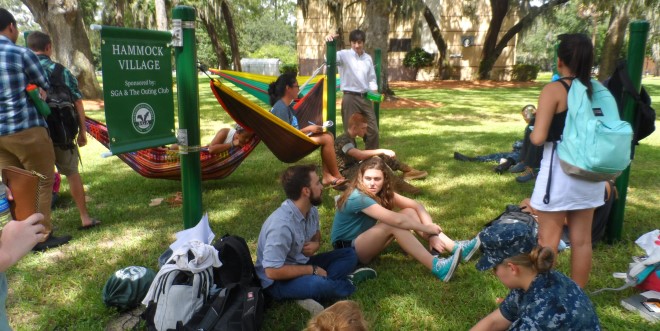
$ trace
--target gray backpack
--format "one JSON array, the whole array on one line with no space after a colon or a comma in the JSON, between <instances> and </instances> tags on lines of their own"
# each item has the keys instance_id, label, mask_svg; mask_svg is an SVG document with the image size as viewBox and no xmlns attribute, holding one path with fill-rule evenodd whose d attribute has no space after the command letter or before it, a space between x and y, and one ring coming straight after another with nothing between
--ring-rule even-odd
<instances>
[{"instance_id":1,"label":"gray backpack","mask_svg":"<svg viewBox=\"0 0 660 331\"><path fill-rule=\"evenodd\" d=\"M198 273L192 273L191 271L176 269L170 271L159 278L155 288L157 292L145 311L143 316L147 322L147 326L149 330L157 330L162 331L170 329L176 329L177 322L187 323L193 315L196 312L209 300L213 286L213 268L210 267Z\"/></svg>"}]
</instances>

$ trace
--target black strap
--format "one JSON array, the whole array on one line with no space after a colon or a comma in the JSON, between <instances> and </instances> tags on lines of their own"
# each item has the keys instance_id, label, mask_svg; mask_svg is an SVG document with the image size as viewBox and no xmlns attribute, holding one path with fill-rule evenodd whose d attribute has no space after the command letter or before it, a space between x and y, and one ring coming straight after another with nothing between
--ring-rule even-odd
<instances>
[{"instance_id":1,"label":"black strap","mask_svg":"<svg viewBox=\"0 0 660 331\"><path fill-rule=\"evenodd\" d=\"M557 141L553 142L553 146L551 154L550 165L548 176L548 178L546 188L546 193L543 199L544 204L549 204L550 200L550 191L551 185L552 171L554 155L557 147Z\"/></svg>"},{"instance_id":2,"label":"black strap","mask_svg":"<svg viewBox=\"0 0 660 331\"><path fill-rule=\"evenodd\" d=\"M55 63L55 67L49 78L49 83L52 85L61 86L65 86L64 78L63 76L64 66L59 63Z\"/></svg>"},{"instance_id":3,"label":"black strap","mask_svg":"<svg viewBox=\"0 0 660 331\"><path fill-rule=\"evenodd\" d=\"M573 77L563 77L558 80L558 82L559 82L563 85L567 92L569 92L570 88L570 85L563 81L564 79L568 79L572 81L575 78Z\"/></svg>"}]
</instances>

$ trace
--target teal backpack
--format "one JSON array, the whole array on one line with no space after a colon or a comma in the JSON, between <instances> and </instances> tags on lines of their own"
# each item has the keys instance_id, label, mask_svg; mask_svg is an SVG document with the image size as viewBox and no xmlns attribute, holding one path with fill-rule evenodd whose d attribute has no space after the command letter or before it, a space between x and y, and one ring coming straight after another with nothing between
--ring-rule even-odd
<instances>
[{"instance_id":1,"label":"teal backpack","mask_svg":"<svg viewBox=\"0 0 660 331\"><path fill-rule=\"evenodd\" d=\"M602 181L615 179L630 163L633 132L631 125L627 122L620 119L616 101L608 89L592 78L593 93L591 101L587 95L587 89L579 80L575 79L568 92L568 112L561 140L557 146L557 153L563 171L567 174L591 181Z\"/></svg>"}]
</instances>

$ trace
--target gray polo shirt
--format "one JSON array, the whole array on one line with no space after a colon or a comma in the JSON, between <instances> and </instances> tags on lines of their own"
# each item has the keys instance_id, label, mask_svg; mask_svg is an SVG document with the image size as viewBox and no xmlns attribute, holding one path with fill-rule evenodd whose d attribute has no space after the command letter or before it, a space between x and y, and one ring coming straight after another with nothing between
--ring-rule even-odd
<instances>
[{"instance_id":1,"label":"gray polo shirt","mask_svg":"<svg viewBox=\"0 0 660 331\"><path fill-rule=\"evenodd\" d=\"M265 268L278 268L284 265L306 264L310 258L303 255L302 251L304 243L311 240L319 229L319 218L318 209L314 206L310 209L307 220L301 213L292 200L288 199L281 204L281 206L270 215L263 225L258 239L257 256L255 267L263 288L270 286L274 281L266 277Z\"/></svg>"}]
</instances>

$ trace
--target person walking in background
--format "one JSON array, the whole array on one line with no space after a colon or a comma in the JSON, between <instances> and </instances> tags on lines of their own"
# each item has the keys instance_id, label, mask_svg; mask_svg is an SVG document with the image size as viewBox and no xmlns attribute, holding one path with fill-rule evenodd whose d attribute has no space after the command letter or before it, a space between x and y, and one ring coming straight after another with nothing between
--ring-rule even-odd
<instances>
[{"instance_id":1,"label":"person walking in background","mask_svg":"<svg viewBox=\"0 0 660 331\"><path fill-rule=\"evenodd\" d=\"M599 320L590 299L576 283L561 273L552 269L555 259L555 254L551 248L539 246L530 226L522 222L494 224L479 233L482 255L475 267L481 271L492 269L497 278L511 291L498 308L480 321L471 329L474 331L489 330L600 330Z\"/></svg>"},{"instance_id":2,"label":"person walking in background","mask_svg":"<svg viewBox=\"0 0 660 331\"><path fill-rule=\"evenodd\" d=\"M605 188L605 182L592 182L568 175L563 171L553 145L561 139L568 111L567 94L573 79L578 79L587 89L587 94L591 97L592 86L591 81L591 70L593 62L593 46L589 37L583 34L566 34L558 36L560 41L557 50L557 66L562 78L545 86L539 97L534 128L530 135L531 142L538 146L545 146L540 169L531 199L531 206L537 211L539 227L539 245L552 248L556 254L565 221L568 226L571 245L571 278L583 288L587 285L592 264L592 252L591 233L593 216L595 208L604 204L603 195Z\"/></svg>"},{"instance_id":3,"label":"person walking in background","mask_svg":"<svg viewBox=\"0 0 660 331\"><path fill-rule=\"evenodd\" d=\"M51 213L51 204L55 157L51 141L46 128L46 122L26 93L26 86L31 83L39 86L41 96L45 97L45 92L49 87L48 79L36 55L28 49L14 45L18 38L19 32L15 19L11 13L4 8L0 8L0 64L0 170L10 166L14 166L38 173L44 177L40 180L39 195L39 210L43 215L42 223L45 228L44 232L48 234L43 241L34 246L34 250L43 250L67 243L72 238L69 236L55 237L52 232Z\"/></svg>"},{"instance_id":4,"label":"person walking in background","mask_svg":"<svg viewBox=\"0 0 660 331\"><path fill-rule=\"evenodd\" d=\"M62 79L69 91L76 112L78 124L78 134L75 140L71 144L66 146L57 144L53 146L55 154L55 164L58 172L65 176L69 184L71 194L77 206L82 224L78 229L82 230L88 229L100 225L100 221L90 216L87 208L83 183L78 167L80 160L79 147L84 147L87 143L85 120L85 113L82 98L82 94L79 89L77 80L67 68L62 68ZM52 41L49 35L38 31L34 31L29 34L27 38L28 47L36 54L44 70L49 78L51 84L58 84L52 78L57 65L51 58L53 50Z\"/></svg>"},{"instance_id":5,"label":"person walking in background","mask_svg":"<svg viewBox=\"0 0 660 331\"><path fill-rule=\"evenodd\" d=\"M348 131L348 122L352 114L359 112L367 119L368 126L366 135L362 136L367 150L375 150L379 148L379 131L378 124L372 101L366 99L366 94L370 91L378 93L377 79L374 68L374 64L370 55L365 52L364 47L366 36L365 32L356 29L350 32L349 37L351 45L351 49L337 51L336 59L340 77L340 88L343 93L342 103L341 107L344 132ZM325 41L333 41L336 35L327 35Z\"/></svg>"}]
</instances>

